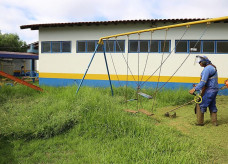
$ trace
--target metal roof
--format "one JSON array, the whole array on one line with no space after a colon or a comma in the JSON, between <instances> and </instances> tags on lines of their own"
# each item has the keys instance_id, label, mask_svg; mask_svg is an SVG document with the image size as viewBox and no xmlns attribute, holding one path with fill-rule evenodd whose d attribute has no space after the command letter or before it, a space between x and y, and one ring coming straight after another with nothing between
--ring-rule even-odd
<instances>
[{"instance_id":1,"label":"metal roof","mask_svg":"<svg viewBox=\"0 0 228 164\"><path fill-rule=\"evenodd\" d=\"M12 52L4 51L0 51L0 58L5 58L12 59L10 58L15 59L39 59L39 58L38 54L29 53L19 52Z\"/></svg>"},{"instance_id":2,"label":"metal roof","mask_svg":"<svg viewBox=\"0 0 228 164\"><path fill-rule=\"evenodd\" d=\"M34 48L38 49L39 45L39 41L37 41L32 43L31 43L27 45L27 49L28 48L32 45L34 46Z\"/></svg>"},{"instance_id":3,"label":"metal roof","mask_svg":"<svg viewBox=\"0 0 228 164\"><path fill-rule=\"evenodd\" d=\"M174 22L172 23L181 22L189 22L193 21L209 19L207 18L181 18L179 19L149 19L131 20L125 20L107 21L103 21L85 22L77 22L59 23L53 23L39 24L23 25L19 27L22 29L26 29L30 28L32 30L39 30L40 27L56 27L73 26L77 26L88 25L86 26L95 25L103 25L114 24L118 24L123 23L121 24L134 23L146 23L151 22L149 23L166 22Z\"/></svg>"}]
</instances>

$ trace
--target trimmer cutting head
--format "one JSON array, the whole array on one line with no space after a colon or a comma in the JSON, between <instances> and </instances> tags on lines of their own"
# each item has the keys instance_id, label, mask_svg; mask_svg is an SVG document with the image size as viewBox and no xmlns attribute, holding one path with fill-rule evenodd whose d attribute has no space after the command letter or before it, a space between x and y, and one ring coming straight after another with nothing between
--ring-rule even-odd
<instances>
[{"instance_id":1,"label":"trimmer cutting head","mask_svg":"<svg viewBox=\"0 0 228 164\"><path fill-rule=\"evenodd\" d=\"M165 117L176 118L176 112L171 112L173 113L167 112L164 114Z\"/></svg>"}]
</instances>

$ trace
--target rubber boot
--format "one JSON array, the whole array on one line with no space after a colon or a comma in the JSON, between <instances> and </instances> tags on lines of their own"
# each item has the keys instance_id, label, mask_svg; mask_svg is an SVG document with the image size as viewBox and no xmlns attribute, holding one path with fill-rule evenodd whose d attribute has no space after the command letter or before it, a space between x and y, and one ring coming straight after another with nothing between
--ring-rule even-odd
<instances>
[{"instance_id":1,"label":"rubber boot","mask_svg":"<svg viewBox=\"0 0 228 164\"><path fill-rule=\"evenodd\" d=\"M195 125L200 126L204 126L204 113L201 112L199 104L196 104L196 110L197 120L197 124Z\"/></svg>"},{"instance_id":2,"label":"rubber boot","mask_svg":"<svg viewBox=\"0 0 228 164\"><path fill-rule=\"evenodd\" d=\"M217 113L213 112L210 113L211 117L211 121L214 126L218 126L217 119Z\"/></svg>"}]
</instances>

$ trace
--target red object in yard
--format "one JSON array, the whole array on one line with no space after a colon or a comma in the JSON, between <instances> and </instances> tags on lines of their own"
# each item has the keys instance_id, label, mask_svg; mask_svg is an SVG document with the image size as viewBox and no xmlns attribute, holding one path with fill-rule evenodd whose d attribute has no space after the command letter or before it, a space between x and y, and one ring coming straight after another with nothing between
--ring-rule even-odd
<instances>
[{"instance_id":1,"label":"red object in yard","mask_svg":"<svg viewBox=\"0 0 228 164\"><path fill-rule=\"evenodd\" d=\"M228 89L228 79L226 80L225 81L224 83Z\"/></svg>"},{"instance_id":2,"label":"red object in yard","mask_svg":"<svg viewBox=\"0 0 228 164\"><path fill-rule=\"evenodd\" d=\"M39 91L43 91L43 89L34 85L29 83L25 81L15 77L15 76L10 75L2 71L0 71L0 75L12 80L17 82L21 84L36 90Z\"/></svg>"}]
</instances>

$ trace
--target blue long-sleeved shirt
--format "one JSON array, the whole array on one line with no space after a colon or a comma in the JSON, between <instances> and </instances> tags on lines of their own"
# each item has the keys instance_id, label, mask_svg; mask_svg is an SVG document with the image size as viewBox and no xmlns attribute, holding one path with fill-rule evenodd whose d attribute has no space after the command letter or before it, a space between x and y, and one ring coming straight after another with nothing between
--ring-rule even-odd
<instances>
[{"instance_id":1,"label":"blue long-sleeved shirt","mask_svg":"<svg viewBox=\"0 0 228 164\"><path fill-rule=\"evenodd\" d=\"M203 87L206 86L206 88L214 89L218 89L218 76L216 68L211 65L207 65L203 70L201 74L201 80L200 82L195 88L196 91L202 90Z\"/></svg>"}]
</instances>

